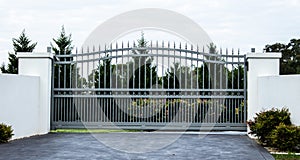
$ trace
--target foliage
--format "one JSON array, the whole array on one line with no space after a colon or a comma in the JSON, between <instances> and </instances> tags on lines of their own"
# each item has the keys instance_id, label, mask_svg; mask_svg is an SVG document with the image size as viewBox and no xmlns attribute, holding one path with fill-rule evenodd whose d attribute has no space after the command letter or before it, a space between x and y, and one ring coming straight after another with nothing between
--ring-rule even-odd
<instances>
[{"instance_id":1,"label":"foliage","mask_svg":"<svg viewBox=\"0 0 300 160\"><path fill-rule=\"evenodd\" d=\"M182 67L179 62L175 62L173 66L170 67L163 78L163 87L166 88L171 89L188 88L190 88L186 85L191 83L188 81L191 79L192 73L187 67ZM172 95L178 95L181 93L178 91L167 91L167 94ZM186 77L188 78L185 78Z\"/></svg>"},{"instance_id":2,"label":"foliage","mask_svg":"<svg viewBox=\"0 0 300 160\"><path fill-rule=\"evenodd\" d=\"M157 71L156 66L152 66L153 57L147 56L138 56L143 55L149 54L147 50L142 48L147 47L147 42L144 37L143 32L141 38L137 40L137 44L138 45L134 44L134 49L132 51L133 56L132 56L130 61L125 64L118 64L116 65L111 63L112 59L110 59L110 55L108 54L101 58L100 62L97 68L93 70L93 73L89 75L89 83L90 87L101 88L117 88L124 85L127 86L128 83L130 89L139 88L151 88L151 86L155 85L159 79L157 75ZM129 82L122 80L127 80L126 76L129 76L128 80ZM139 94L135 92L131 92L131 94ZM110 84L113 80L114 84ZM162 84L159 81L158 84ZM120 69L123 67L123 70ZM152 77L152 82L151 80Z\"/></svg>"},{"instance_id":3,"label":"foliage","mask_svg":"<svg viewBox=\"0 0 300 160\"><path fill-rule=\"evenodd\" d=\"M79 74L79 70L74 63L71 63L73 60L73 57L67 56L72 54L73 47L72 43L71 34L67 35L64 27L63 25L61 31L57 39L53 38L54 44L51 43L51 45L52 49L56 56L62 56L60 57L56 57L58 58L60 62L70 62L70 63L62 64L55 64L54 67L54 88L63 88L82 87L86 85L86 80ZM57 120L61 120L65 121L67 120L72 121L80 119L77 113L74 113L77 115L72 115L71 113L76 110L75 105L74 98L70 98L67 100L62 102L61 104L64 108L64 110L69 113L65 115L64 114L64 113L60 111L54 112L58 115L55 116ZM68 92L62 92L62 94L72 94L72 90Z\"/></svg>"},{"instance_id":4,"label":"foliage","mask_svg":"<svg viewBox=\"0 0 300 160\"><path fill-rule=\"evenodd\" d=\"M228 86L227 86L228 88L237 89L243 89L244 87L244 67L240 65L236 67L231 71L226 72L228 73Z\"/></svg>"},{"instance_id":5,"label":"foliage","mask_svg":"<svg viewBox=\"0 0 300 160\"><path fill-rule=\"evenodd\" d=\"M142 48L148 47L148 41L144 38L144 34L142 32L141 38L137 40L137 46L135 43L133 47L138 49L132 51L133 54L131 63L130 61L129 64L129 70L128 74L130 75L129 84L129 88L150 88L154 86L152 85L160 84L159 79L157 73L157 68L156 66L152 66L153 58L150 56L140 56L142 55L146 55L148 54L148 50ZM139 94L134 92L130 94ZM151 82L151 78L152 76L152 80Z\"/></svg>"},{"instance_id":6,"label":"foliage","mask_svg":"<svg viewBox=\"0 0 300 160\"><path fill-rule=\"evenodd\" d=\"M11 40L13 41L14 53L8 53L9 55L9 63L6 68L4 64L0 67L2 73L6 73L17 74L18 72L18 60L16 56L17 54L17 52L32 52L36 46L37 44L36 42L31 44L30 45L31 41L27 36L26 37L25 30L23 30L18 39L14 38Z\"/></svg>"},{"instance_id":7,"label":"foliage","mask_svg":"<svg viewBox=\"0 0 300 160\"><path fill-rule=\"evenodd\" d=\"M127 64L111 64L112 60L109 54L106 54L105 57L102 57L96 69L90 74L88 79L90 88L110 88L108 87L117 88L140 88L145 89L161 85L165 88L172 89L186 88L187 89L191 88L194 89L198 84L198 88L209 89L222 89L226 88L233 89L240 89L244 88L244 67L241 65L235 66L231 65L232 69L230 70L222 63L203 63L197 67L183 66L177 61L173 62L165 72L165 74L160 78L157 73L157 67L153 63L153 57L149 56L143 56L148 54L148 50L146 49L148 46L143 34L142 34L141 38L137 40L137 44L134 44L132 52L132 56ZM215 44L208 45L210 54L218 54ZM205 57L217 62L224 61L217 56ZM181 93L173 90L171 91L167 91L168 95L177 95ZM148 94L148 92L145 93L131 92L131 94ZM115 83L110 84L112 80Z\"/></svg>"},{"instance_id":8,"label":"foliage","mask_svg":"<svg viewBox=\"0 0 300 160\"><path fill-rule=\"evenodd\" d=\"M66 63L68 64L55 64L54 67L54 73L55 71L54 78L54 87L57 88L69 88L76 87L76 82L78 88L81 88L87 85L86 79L80 76L79 69L78 67L77 69L75 65L71 63ZM54 44L51 43L52 50L54 51L55 55L61 56L63 57L57 57L60 62L71 62L73 61L73 57L67 56L71 54L74 47L73 48L72 41L72 36L71 34L67 35L64 27L63 25L61 31L57 39L53 38ZM66 55L65 57L63 56Z\"/></svg>"},{"instance_id":9,"label":"foliage","mask_svg":"<svg viewBox=\"0 0 300 160\"><path fill-rule=\"evenodd\" d=\"M72 45L71 34L68 37L65 32L64 26L62 26L62 29L58 38L56 39L53 38L55 45L54 45L51 43L52 50L54 51L55 55L70 55L72 51L73 47ZM66 79L64 83L64 77L68 77L68 79L69 79L71 72L69 71L73 71L74 66L71 64L61 65L61 66L56 64L54 67L54 73L55 71L54 80L54 87L56 88L60 87L65 88L69 88L72 86L71 85L70 81ZM61 57L60 56L59 61L66 61L68 62L73 60L73 58L71 57Z\"/></svg>"},{"instance_id":10,"label":"foliage","mask_svg":"<svg viewBox=\"0 0 300 160\"><path fill-rule=\"evenodd\" d=\"M155 98L142 98L133 100L128 108L127 113L128 117L121 121L125 121L127 119L131 122L141 121L144 122L172 122L172 121L201 123L204 122L210 123L214 123L219 120L225 122L230 121L229 117L222 116L222 114L227 115L232 115L231 110L217 100L204 100L198 99L195 101L184 99L179 99L171 98L167 99ZM223 117L223 119L219 118Z\"/></svg>"},{"instance_id":11,"label":"foliage","mask_svg":"<svg viewBox=\"0 0 300 160\"><path fill-rule=\"evenodd\" d=\"M275 159L276 160L299 160L300 159L300 155L290 154L274 154L272 155Z\"/></svg>"},{"instance_id":12,"label":"foliage","mask_svg":"<svg viewBox=\"0 0 300 160\"><path fill-rule=\"evenodd\" d=\"M204 89L218 89L231 88L233 83L233 88L236 89L238 88L238 79L243 81L243 67L239 65L236 69L233 65L232 67L234 68L231 72L224 64L219 62L223 61L218 54L217 48L215 44L212 43L207 46L211 55L207 56L207 54L204 58L212 62L203 62L198 66L197 62L197 67L193 67L183 66L178 62L174 62L174 65L169 68L163 78L164 80L164 88L184 88L188 89L190 88L194 89L198 86L197 88ZM241 82L239 86L244 86ZM204 92L200 95L205 94ZM227 84L226 82L227 79ZM173 94L175 93L170 93Z\"/></svg>"},{"instance_id":13,"label":"foliage","mask_svg":"<svg viewBox=\"0 0 300 160\"><path fill-rule=\"evenodd\" d=\"M289 43L287 44L277 43L270 45L266 45L265 48L266 52L280 52L282 53L282 57L280 60L280 74L284 75L287 74L300 74L300 39L291 39Z\"/></svg>"},{"instance_id":14,"label":"foliage","mask_svg":"<svg viewBox=\"0 0 300 160\"><path fill-rule=\"evenodd\" d=\"M0 143L4 143L8 142L9 138L10 140L11 138L14 134L13 135L13 131L11 127L11 126L6 125L2 123L1 125L0 123Z\"/></svg>"},{"instance_id":15,"label":"foliage","mask_svg":"<svg viewBox=\"0 0 300 160\"><path fill-rule=\"evenodd\" d=\"M287 125L291 125L290 114L289 110L285 108L281 109L281 110L273 108L272 109L267 111L263 111L259 113L257 113L255 119L254 117L254 121L249 121L248 124L250 128L251 131L250 134L253 134L257 136L259 141L264 144L271 146L272 142L270 138L272 131L281 123Z\"/></svg>"},{"instance_id":16,"label":"foliage","mask_svg":"<svg viewBox=\"0 0 300 160\"><path fill-rule=\"evenodd\" d=\"M165 99L143 98L145 99L140 98L138 99L136 99L132 100L127 110L127 114L128 118L127 119L131 122L139 121L150 122L162 122L166 120L166 114L165 107L166 101Z\"/></svg>"},{"instance_id":17,"label":"foliage","mask_svg":"<svg viewBox=\"0 0 300 160\"><path fill-rule=\"evenodd\" d=\"M203 65L200 66L202 67L196 67L194 71L197 76L197 71L198 73L198 87L202 89L202 88L205 89L206 89L210 88L209 83L209 78L210 80L208 66L207 64L203 64Z\"/></svg>"},{"instance_id":18,"label":"foliage","mask_svg":"<svg viewBox=\"0 0 300 160\"><path fill-rule=\"evenodd\" d=\"M292 125L286 125L282 123L273 130L272 131L270 137L272 144L271 142L272 147L274 147L280 150L281 151L290 151L288 152L299 151L300 149L300 128L296 126Z\"/></svg>"},{"instance_id":19,"label":"foliage","mask_svg":"<svg viewBox=\"0 0 300 160\"><path fill-rule=\"evenodd\" d=\"M115 65L112 65L111 63L111 59L109 59L109 54L107 54L102 61L102 63L99 63L98 67L97 68L93 70L93 73L89 75L88 80L89 87L94 87L99 89L100 88L110 88L111 86L111 77L115 77L113 72L115 69ZM97 92L97 94L101 93L102 94L105 92Z\"/></svg>"},{"instance_id":20,"label":"foliage","mask_svg":"<svg viewBox=\"0 0 300 160\"><path fill-rule=\"evenodd\" d=\"M62 29L58 38L56 39L53 38L54 43L55 41L56 48L51 42L51 46L53 50L56 55L67 55L71 54L73 48L72 44L71 35L70 33L67 37L64 26L62 26Z\"/></svg>"}]
</instances>

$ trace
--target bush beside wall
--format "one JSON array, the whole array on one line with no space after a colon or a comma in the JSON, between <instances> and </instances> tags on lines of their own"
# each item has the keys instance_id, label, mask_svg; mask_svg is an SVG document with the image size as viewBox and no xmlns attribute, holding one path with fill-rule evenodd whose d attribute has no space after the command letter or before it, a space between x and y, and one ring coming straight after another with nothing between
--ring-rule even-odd
<instances>
[{"instance_id":1,"label":"bush beside wall","mask_svg":"<svg viewBox=\"0 0 300 160\"><path fill-rule=\"evenodd\" d=\"M248 124L250 128L251 132L249 133L255 135L258 139L259 142L263 145L275 148L281 151L297 152L300 148L300 128L291 124L290 113L288 109L284 108L280 110L278 109L272 108L271 110L263 111L259 113L256 113L256 118L255 116L254 121L249 121Z\"/></svg>"},{"instance_id":2,"label":"bush beside wall","mask_svg":"<svg viewBox=\"0 0 300 160\"><path fill-rule=\"evenodd\" d=\"M291 125L291 123L290 114L288 109L284 108L280 110L279 109L271 108L273 109L267 111L263 111L259 113L256 113L256 118L255 116L254 121L249 121L248 124L250 128L251 131L250 134L256 135L258 139L261 143L269 146L271 143L270 136L272 131L281 123L287 125Z\"/></svg>"},{"instance_id":3,"label":"bush beside wall","mask_svg":"<svg viewBox=\"0 0 300 160\"><path fill-rule=\"evenodd\" d=\"M300 128L296 126L292 125L286 125L281 123L279 126L278 126L271 132L270 139L272 143L272 147L274 147L282 151L296 152L299 151L300 147Z\"/></svg>"},{"instance_id":4,"label":"bush beside wall","mask_svg":"<svg viewBox=\"0 0 300 160\"><path fill-rule=\"evenodd\" d=\"M13 135L13 131L11 126L6 125L2 123L1 125L0 123L0 143L4 143L9 142L7 141L11 139Z\"/></svg>"}]
</instances>

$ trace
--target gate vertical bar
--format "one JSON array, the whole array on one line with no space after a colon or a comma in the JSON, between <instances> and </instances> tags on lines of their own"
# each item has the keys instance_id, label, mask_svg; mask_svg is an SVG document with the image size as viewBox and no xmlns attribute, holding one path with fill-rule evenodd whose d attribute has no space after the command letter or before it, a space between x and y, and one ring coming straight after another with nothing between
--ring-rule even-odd
<instances>
[{"instance_id":1,"label":"gate vertical bar","mask_svg":"<svg viewBox=\"0 0 300 160\"><path fill-rule=\"evenodd\" d=\"M247 113L248 115L247 110L248 110L247 107L248 107L247 102L247 78L248 64L247 59L245 54L244 56L244 118L243 116L244 124L247 120Z\"/></svg>"}]
</instances>

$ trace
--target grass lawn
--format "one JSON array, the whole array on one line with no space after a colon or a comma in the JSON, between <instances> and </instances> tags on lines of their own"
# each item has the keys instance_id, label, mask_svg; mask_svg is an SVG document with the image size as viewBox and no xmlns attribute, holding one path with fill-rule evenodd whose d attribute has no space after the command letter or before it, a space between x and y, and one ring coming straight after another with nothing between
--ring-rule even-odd
<instances>
[{"instance_id":1,"label":"grass lawn","mask_svg":"<svg viewBox=\"0 0 300 160\"><path fill-rule=\"evenodd\" d=\"M52 130L49 132L54 133L105 133L120 132L139 132L142 130L117 130L101 129L88 129L90 130L86 129L55 129L57 130Z\"/></svg>"},{"instance_id":2,"label":"grass lawn","mask_svg":"<svg viewBox=\"0 0 300 160\"><path fill-rule=\"evenodd\" d=\"M300 160L300 155L286 154L272 154L273 157L277 160Z\"/></svg>"}]
</instances>

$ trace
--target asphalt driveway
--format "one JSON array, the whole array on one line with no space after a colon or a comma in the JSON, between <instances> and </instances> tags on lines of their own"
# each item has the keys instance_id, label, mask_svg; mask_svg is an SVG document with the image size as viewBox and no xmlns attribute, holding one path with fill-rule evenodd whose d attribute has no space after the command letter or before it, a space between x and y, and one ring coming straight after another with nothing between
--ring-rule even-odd
<instances>
[{"instance_id":1,"label":"asphalt driveway","mask_svg":"<svg viewBox=\"0 0 300 160\"><path fill-rule=\"evenodd\" d=\"M111 133L89 134L67 134L55 133L16 140L6 144L0 144L0 159L10 160L15 159L24 159L28 160L49 159L70 159L74 160L78 159L105 159L109 160L116 159L192 159L226 159L234 160L238 159L245 160L257 160L274 159L265 149L258 145L246 135L237 134L233 135L223 134L210 134L208 135L188 133L184 134L174 133L167 133L137 132L135 133Z\"/></svg>"}]
</instances>

